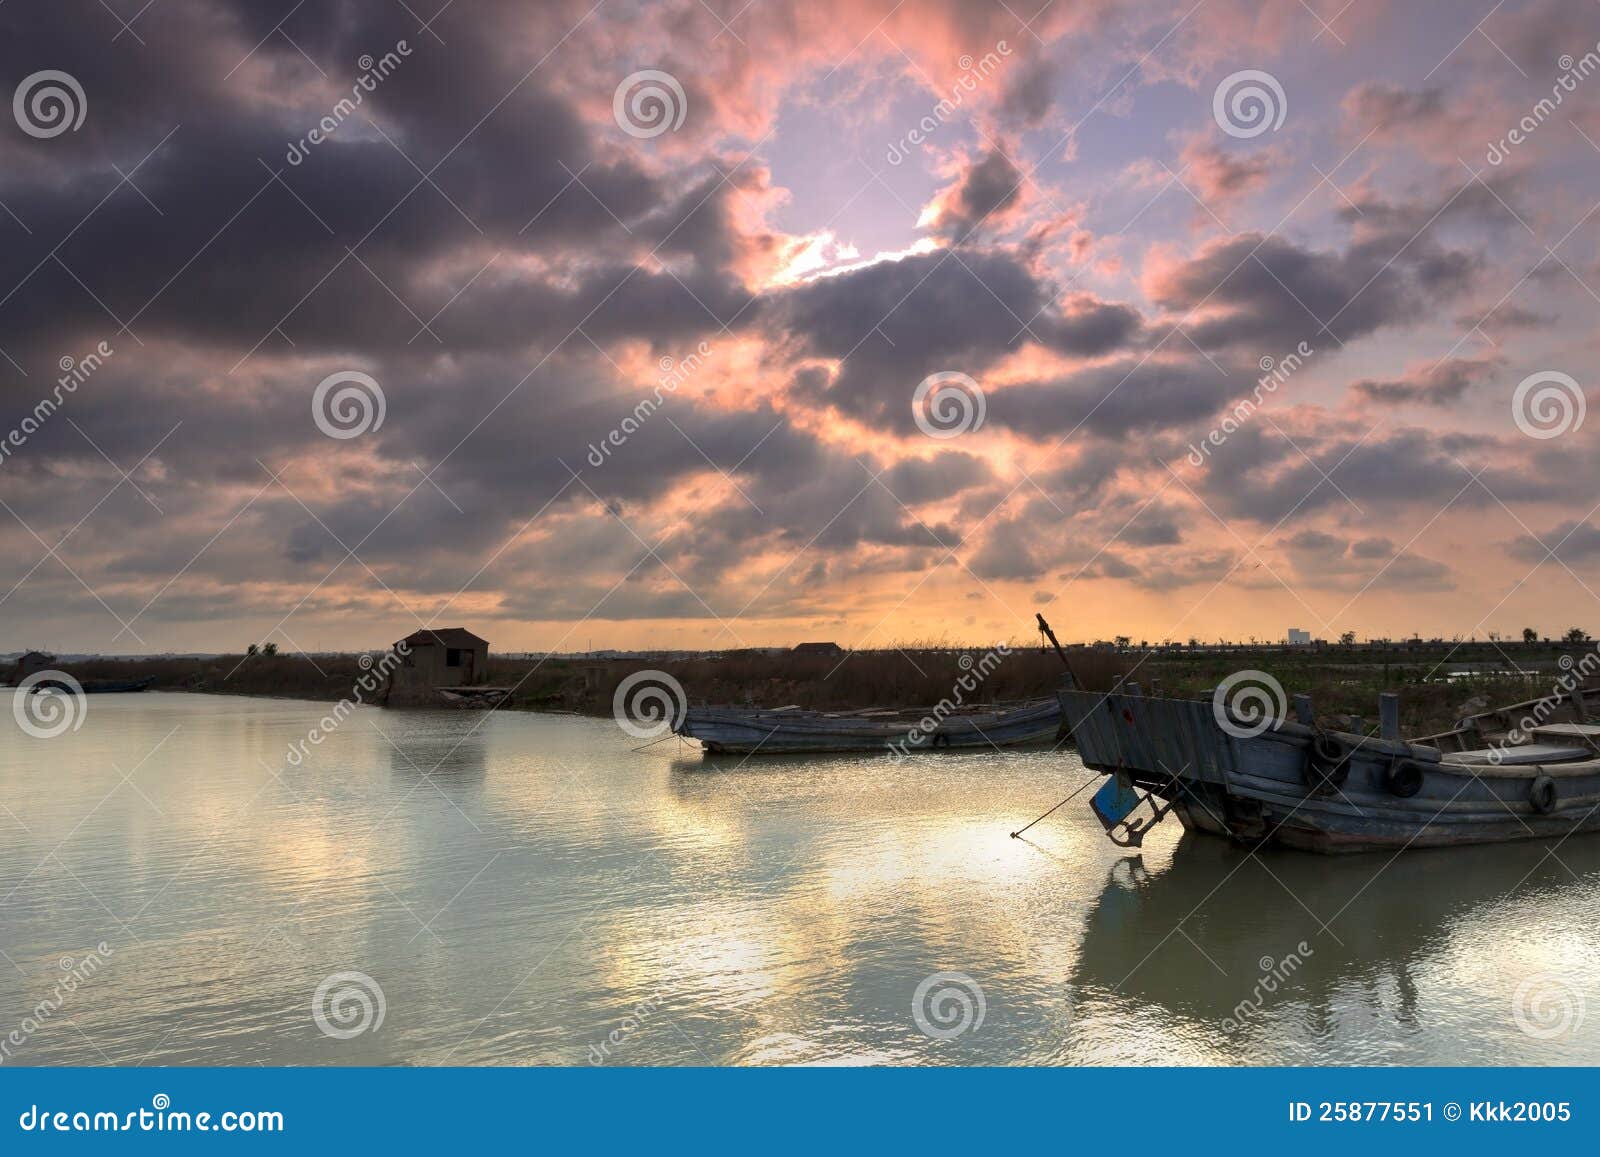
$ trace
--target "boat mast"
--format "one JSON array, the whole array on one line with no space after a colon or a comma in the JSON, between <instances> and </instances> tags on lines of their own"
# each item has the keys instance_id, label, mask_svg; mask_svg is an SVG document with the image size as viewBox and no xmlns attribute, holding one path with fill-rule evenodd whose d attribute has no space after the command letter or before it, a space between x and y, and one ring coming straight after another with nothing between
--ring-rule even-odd
<instances>
[{"instance_id":1,"label":"boat mast","mask_svg":"<svg viewBox=\"0 0 1600 1157\"><path fill-rule=\"evenodd\" d=\"M1066 654L1057 639L1053 631L1041 612L1036 612L1036 617L1040 633L1048 640L1063 663L1066 670L1066 679L1069 689L1074 689L1078 688L1078 682Z\"/></svg>"}]
</instances>

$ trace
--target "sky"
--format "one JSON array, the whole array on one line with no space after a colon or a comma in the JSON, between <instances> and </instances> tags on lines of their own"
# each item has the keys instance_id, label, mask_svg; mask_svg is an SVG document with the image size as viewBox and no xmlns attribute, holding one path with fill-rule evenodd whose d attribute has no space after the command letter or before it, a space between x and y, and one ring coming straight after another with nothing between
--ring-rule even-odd
<instances>
[{"instance_id":1,"label":"sky","mask_svg":"<svg viewBox=\"0 0 1600 1157\"><path fill-rule=\"evenodd\" d=\"M824 638L848 647L1029 638L1041 609L1065 640L1281 639L1290 626L1318 635L1475 637L1600 628L1600 417L1585 420L1600 338L1600 3L1562 2L915 0L248 3L225 0L10 0L0 10L0 254L0 650L125 653L380 647L422 626L467 626L505 651L770 646Z\"/></svg>"}]
</instances>

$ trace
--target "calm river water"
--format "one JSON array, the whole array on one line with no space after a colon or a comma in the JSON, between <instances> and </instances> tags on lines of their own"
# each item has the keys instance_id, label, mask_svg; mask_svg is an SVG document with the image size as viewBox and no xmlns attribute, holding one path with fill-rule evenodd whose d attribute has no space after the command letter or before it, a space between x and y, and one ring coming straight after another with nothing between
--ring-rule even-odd
<instances>
[{"instance_id":1,"label":"calm river water","mask_svg":"<svg viewBox=\"0 0 1600 1157\"><path fill-rule=\"evenodd\" d=\"M89 697L82 728L46 740L23 735L10 718L0 756L0 1059L6 1064L1029 1064L1594 1063L1600 1060L1600 839L1331 859L1289 852L1255 855L1163 825L1135 857L1105 840L1081 796L1017 841L1007 836L1087 778L1075 756L1045 752L929 756L899 766L864 758L709 760L672 740L641 752L610 720L519 714L357 712L295 767L285 755L328 710L325 704L152 693Z\"/></svg>"}]
</instances>

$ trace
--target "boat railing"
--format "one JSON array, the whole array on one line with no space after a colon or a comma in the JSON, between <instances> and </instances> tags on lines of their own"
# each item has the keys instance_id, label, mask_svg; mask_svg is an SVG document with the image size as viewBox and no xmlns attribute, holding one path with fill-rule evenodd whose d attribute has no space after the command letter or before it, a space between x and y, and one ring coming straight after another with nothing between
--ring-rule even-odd
<instances>
[{"instance_id":1,"label":"boat railing","mask_svg":"<svg viewBox=\"0 0 1600 1157\"><path fill-rule=\"evenodd\" d=\"M1434 735L1417 738L1412 742L1434 746L1446 751L1463 751L1483 748L1495 738L1522 727L1526 723L1533 725L1560 722L1586 723L1600 721L1600 687L1580 687L1573 690L1506 705L1465 716L1451 729Z\"/></svg>"}]
</instances>

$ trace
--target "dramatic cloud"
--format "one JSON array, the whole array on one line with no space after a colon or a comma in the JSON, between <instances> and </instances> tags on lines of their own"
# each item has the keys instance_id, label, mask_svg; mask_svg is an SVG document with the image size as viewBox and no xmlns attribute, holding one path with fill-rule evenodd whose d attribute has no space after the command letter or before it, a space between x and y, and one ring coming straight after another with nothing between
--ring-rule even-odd
<instances>
[{"instance_id":1,"label":"dramatic cloud","mask_svg":"<svg viewBox=\"0 0 1600 1157\"><path fill-rule=\"evenodd\" d=\"M1452 358L1429 365L1417 365L1405 378L1382 380L1363 379L1351 387L1359 394L1372 401L1388 403L1418 402L1438 406L1444 406L1459 401L1469 388L1485 380L1503 364L1502 359L1482 358L1476 359Z\"/></svg>"},{"instance_id":2,"label":"dramatic cloud","mask_svg":"<svg viewBox=\"0 0 1600 1157\"><path fill-rule=\"evenodd\" d=\"M0 72L11 92L45 69L68 73L85 95L81 126L0 120L0 599L14 632L0 649L204 651L271 639L287 649L376 645L428 621L469 622L503 648L781 644L816 627L865 644L965 629L988 639L1028 634L1034 605L1072 606L1069 636L1267 633L1261 620L1327 616L1374 633L1471 633L1490 612L1537 621L1566 565L1585 579L1600 553L1582 495L1600 485L1600 425L1577 418L1593 391L1594 183L1600 92L1581 86L1544 110L1554 59L1596 39L1567 4L1512 0L1474 37L1475 14L1324 13L1337 37L1300 3L1057 3L1034 15L988 0L767 1L734 12L687 0L648 5L494 2L415 16L404 4L263 6L232 0L164 0L136 12L73 1L0 7ZM1245 61L1278 77L1291 97L1283 125L1250 137L1217 122L1211 95ZM1518 383L1572 375L1571 417L1553 437L1530 421ZM970 391L954 429L936 429L912 402L932 377ZM1485 153L1533 111L1540 123L1496 160ZM655 73L659 122L627 97ZM1487 532L1506 547L1467 568L1458 561Z\"/></svg>"}]
</instances>

